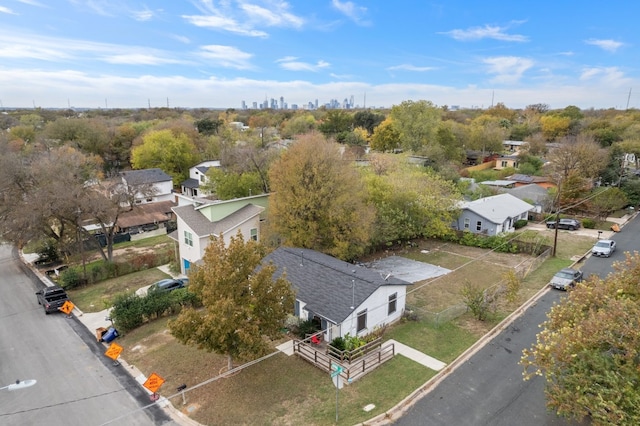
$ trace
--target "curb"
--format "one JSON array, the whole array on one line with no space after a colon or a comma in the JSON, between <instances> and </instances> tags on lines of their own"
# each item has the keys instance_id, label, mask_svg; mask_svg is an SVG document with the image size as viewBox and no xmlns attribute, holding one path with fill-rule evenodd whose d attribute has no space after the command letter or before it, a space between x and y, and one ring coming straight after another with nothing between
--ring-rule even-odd
<instances>
[{"instance_id":1,"label":"curb","mask_svg":"<svg viewBox=\"0 0 640 426\"><path fill-rule=\"evenodd\" d=\"M192 419L174 407L172 403L167 399L163 397L159 400L158 404L169 417L177 423L184 426L204 426ZM127 363L124 359L118 358L118 362L129 375L140 384L140 388L150 395L152 393L141 385L146 380L146 376L134 366ZM56 285L47 277L42 275L40 271L33 267L33 265L25 259L22 250L17 250L21 263L27 268L46 286ZM74 304L74 308L72 312L82 325L86 329L93 334L95 330L90 330L81 318L85 313ZM101 344L107 348L108 347L103 343Z\"/></svg>"}]
</instances>

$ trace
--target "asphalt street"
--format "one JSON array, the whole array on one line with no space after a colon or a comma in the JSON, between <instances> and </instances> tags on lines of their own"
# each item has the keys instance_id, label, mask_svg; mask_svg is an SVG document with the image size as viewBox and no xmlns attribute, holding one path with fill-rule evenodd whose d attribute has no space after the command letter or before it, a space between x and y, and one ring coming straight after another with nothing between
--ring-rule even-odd
<instances>
[{"instance_id":1,"label":"asphalt street","mask_svg":"<svg viewBox=\"0 0 640 426\"><path fill-rule=\"evenodd\" d=\"M132 412L124 424L138 426L174 424L159 407L139 410L151 401L131 376L117 367L104 354L104 347L97 344L94 336L74 318L68 318L62 313L45 315L42 307L38 305L34 292L39 288L36 280L25 274L10 245L0 245L0 335L0 388L13 383L18 379L23 380L34 379L38 382L34 386L17 390L0 390L0 422L3 426L46 425L83 426L102 425L124 412Z\"/></svg>"}]
</instances>

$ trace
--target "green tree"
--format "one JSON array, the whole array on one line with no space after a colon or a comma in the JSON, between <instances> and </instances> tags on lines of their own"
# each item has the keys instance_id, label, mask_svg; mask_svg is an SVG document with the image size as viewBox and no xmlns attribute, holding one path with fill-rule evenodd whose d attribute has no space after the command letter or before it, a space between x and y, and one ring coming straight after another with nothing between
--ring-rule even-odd
<instances>
[{"instance_id":1,"label":"green tree","mask_svg":"<svg viewBox=\"0 0 640 426\"><path fill-rule=\"evenodd\" d=\"M246 243L239 231L225 248L224 237L213 237L205 252L202 264L195 267L191 273L189 290L197 295L201 300L204 308L198 310L191 308L184 309L175 320L169 322L169 330L183 344L193 345L211 352L228 355L228 370L232 369L234 360L250 360L268 353L271 347L265 337L277 338L288 314L293 312L295 297L292 287L284 274L274 279L275 266L271 264L260 266L266 250L257 242L249 239Z\"/></svg>"},{"instance_id":2,"label":"green tree","mask_svg":"<svg viewBox=\"0 0 640 426\"><path fill-rule=\"evenodd\" d=\"M373 227L372 244L377 246L420 237L441 237L451 232L451 224L457 216L456 205L462 198L453 183L445 180L427 168L418 168L406 163L406 158L395 156L388 160L384 169L372 168L363 172L368 195L368 202L376 208L376 219Z\"/></svg>"},{"instance_id":3,"label":"green tree","mask_svg":"<svg viewBox=\"0 0 640 426\"><path fill-rule=\"evenodd\" d=\"M409 150L415 152L420 152L426 144L434 143L434 133L438 124L441 119L442 110L436 107L432 102L424 100L418 101L404 101L399 105L394 105L391 110L389 117L393 119L396 129L400 132L401 140L401 145L405 150Z\"/></svg>"},{"instance_id":4,"label":"green tree","mask_svg":"<svg viewBox=\"0 0 640 426\"><path fill-rule=\"evenodd\" d=\"M353 116L349 113L343 110L330 110L323 118L317 128L319 131L327 137L336 137L340 134L350 132L353 128Z\"/></svg>"},{"instance_id":5,"label":"green tree","mask_svg":"<svg viewBox=\"0 0 640 426\"><path fill-rule=\"evenodd\" d=\"M372 135L374 130L385 118L384 114L375 113L369 110L364 111L359 111L355 113L353 117L353 121L354 127L361 127L367 130L369 136Z\"/></svg>"},{"instance_id":6,"label":"green tree","mask_svg":"<svg viewBox=\"0 0 640 426\"><path fill-rule=\"evenodd\" d=\"M610 188L601 188L597 189L593 197L589 201L588 207L596 214L598 219L604 220L612 213L627 206L629 202L624 192L619 188L612 187Z\"/></svg>"},{"instance_id":7,"label":"green tree","mask_svg":"<svg viewBox=\"0 0 640 426\"><path fill-rule=\"evenodd\" d=\"M603 280L593 275L588 281L579 284L557 305L552 308L534 344L523 352L522 362L525 379L538 375L545 377L547 406L561 416L581 420L587 417L593 425L640 425L640 310L640 293L638 289L638 277L640 273L640 254L626 255L626 261L614 264L614 272Z\"/></svg>"},{"instance_id":8,"label":"green tree","mask_svg":"<svg viewBox=\"0 0 640 426\"><path fill-rule=\"evenodd\" d=\"M369 242L373 211L364 201L364 190L354 163L346 160L340 155L339 145L326 141L322 135L316 133L303 136L271 166L269 173L271 188L274 193L270 199L269 220L274 232L283 239L286 245L317 250L344 260L354 259L363 253Z\"/></svg>"},{"instance_id":9,"label":"green tree","mask_svg":"<svg viewBox=\"0 0 640 426\"><path fill-rule=\"evenodd\" d=\"M297 114L282 123L280 131L282 138L291 138L295 136L308 133L315 129L316 125L316 120L313 115L308 113L302 114Z\"/></svg>"},{"instance_id":10,"label":"green tree","mask_svg":"<svg viewBox=\"0 0 640 426\"><path fill-rule=\"evenodd\" d=\"M213 167L206 173L210 180L209 184L205 185L205 189L210 190L215 193L218 198L222 200L226 200L256 195L263 193L262 181L258 172L249 172L237 173L223 170L217 167Z\"/></svg>"},{"instance_id":11,"label":"green tree","mask_svg":"<svg viewBox=\"0 0 640 426\"><path fill-rule=\"evenodd\" d=\"M176 185L188 178L189 168L198 163L199 159L195 145L187 135L183 133L175 133L170 129L151 131L144 136L142 144L132 148L131 159L132 166L136 169L159 168L168 174L171 175Z\"/></svg>"}]
</instances>

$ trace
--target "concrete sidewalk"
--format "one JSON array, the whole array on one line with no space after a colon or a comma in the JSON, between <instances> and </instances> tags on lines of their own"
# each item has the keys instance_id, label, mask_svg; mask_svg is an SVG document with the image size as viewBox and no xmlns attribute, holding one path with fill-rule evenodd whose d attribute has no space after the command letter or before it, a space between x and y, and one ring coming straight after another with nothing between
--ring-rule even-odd
<instances>
[{"instance_id":1,"label":"concrete sidewalk","mask_svg":"<svg viewBox=\"0 0 640 426\"><path fill-rule=\"evenodd\" d=\"M386 341L384 345L394 344L395 348L395 353L402 355L431 369L437 371L442 370L447 364L423 353L415 349L392 339Z\"/></svg>"}]
</instances>

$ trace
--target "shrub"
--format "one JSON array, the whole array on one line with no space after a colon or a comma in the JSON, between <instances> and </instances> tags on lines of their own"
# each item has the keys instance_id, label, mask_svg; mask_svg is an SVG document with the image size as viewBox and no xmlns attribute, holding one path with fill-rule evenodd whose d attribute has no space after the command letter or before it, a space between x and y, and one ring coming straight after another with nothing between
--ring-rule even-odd
<instances>
[{"instance_id":1,"label":"shrub","mask_svg":"<svg viewBox=\"0 0 640 426\"><path fill-rule=\"evenodd\" d=\"M141 326L144 322L144 299L134 294L120 294L115 297L112 311L109 313L117 329L118 329L122 332L126 332Z\"/></svg>"},{"instance_id":2,"label":"shrub","mask_svg":"<svg viewBox=\"0 0 640 426\"><path fill-rule=\"evenodd\" d=\"M60 285L67 290L72 289L79 287L82 283L81 278L82 275L78 267L71 267L63 271L60 275Z\"/></svg>"},{"instance_id":3,"label":"shrub","mask_svg":"<svg viewBox=\"0 0 640 426\"><path fill-rule=\"evenodd\" d=\"M304 339L308 336L307 335L316 333L318 331L317 324L311 320L303 320L298 326L298 330L297 334L299 338Z\"/></svg>"},{"instance_id":4,"label":"shrub","mask_svg":"<svg viewBox=\"0 0 640 426\"><path fill-rule=\"evenodd\" d=\"M331 341L330 346L331 346L339 351L345 351L346 349L346 343L344 338L340 336L338 336Z\"/></svg>"},{"instance_id":5,"label":"shrub","mask_svg":"<svg viewBox=\"0 0 640 426\"><path fill-rule=\"evenodd\" d=\"M57 262L60 258L57 248L55 240L51 239L47 239L38 246L35 251L39 256L38 260L43 263Z\"/></svg>"},{"instance_id":6,"label":"shrub","mask_svg":"<svg viewBox=\"0 0 640 426\"><path fill-rule=\"evenodd\" d=\"M491 293L486 290L484 290L480 287L469 282L465 282L461 291L464 302L475 318L482 321L486 320L489 314L495 310L498 292Z\"/></svg>"},{"instance_id":7,"label":"shrub","mask_svg":"<svg viewBox=\"0 0 640 426\"><path fill-rule=\"evenodd\" d=\"M585 228L590 229L594 229L596 225L596 221L590 218L585 218L583 219L582 220L582 226Z\"/></svg>"},{"instance_id":8,"label":"shrub","mask_svg":"<svg viewBox=\"0 0 640 426\"><path fill-rule=\"evenodd\" d=\"M514 223L514 227L515 229L519 229L527 225L528 223L528 221L524 219L519 219L521 220L518 220Z\"/></svg>"}]
</instances>

